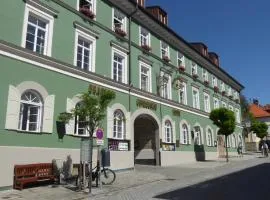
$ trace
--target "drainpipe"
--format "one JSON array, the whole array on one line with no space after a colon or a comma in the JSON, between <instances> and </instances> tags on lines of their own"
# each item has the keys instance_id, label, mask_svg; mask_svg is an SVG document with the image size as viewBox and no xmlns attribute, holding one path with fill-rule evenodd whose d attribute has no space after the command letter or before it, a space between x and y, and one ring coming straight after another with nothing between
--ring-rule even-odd
<instances>
[{"instance_id":1,"label":"drainpipe","mask_svg":"<svg viewBox=\"0 0 270 200\"><path fill-rule=\"evenodd\" d=\"M129 65L128 69L129 73L128 80L129 78L129 109L128 109L130 113L131 111L131 89L133 86L131 80L131 56L132 58L131 51L131 20L133 15L137 12L138 8L138 4L136 4L136 8L135 9L132 13L128 15L129 21L129 32L128 36L129 42Z\"/></svg>"}]
</instances>

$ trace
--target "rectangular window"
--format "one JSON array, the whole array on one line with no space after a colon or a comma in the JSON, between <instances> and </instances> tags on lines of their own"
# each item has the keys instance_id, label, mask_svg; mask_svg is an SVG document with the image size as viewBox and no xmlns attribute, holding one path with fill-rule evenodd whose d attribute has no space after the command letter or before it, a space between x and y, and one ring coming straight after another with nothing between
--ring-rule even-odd
<instances>
[{"instance_id":1,"label":"rectangular window","mask_svg":"<svg viewBox=\"0 0 270 200\"><path fill-rule=\"evenodd\" d=\"M191 75L197 75L197 64L194 62L192 62Z\"/></svg>"},{"instance_id":2,"label":"rectangular window","mask_svg":"<svg viewBox=\"0 0 270 200\"><path fill-rule=\"evenodd\" d=\"M79 2L79 9L82 8L86 8L93 12L94 13L95 13L95 9L96 5L95 7L96 2L95 1L97 0L78 0Z\"/></svg>"},{"instance_id":3,"label":"rectangular window","mask_svg":"<svg viewBox=\"0 0 270 200\"><path fill-rule=\"evenodd\" d=\"M185 104L186 106L187 102L187 92L185 91L187 91L186 87L186 83L185 82L181 82L181 83L179 91L179 101L181 104Z\"/></svg>"},{"instance_id":4,"label":"rectangular window","mask_svg":"<svg viewBox=\"0 0 270 200\"><path fill-rule=\"evenodd\" d=\"M199 92L200 91L196 88L192 88L192 95L193 103L193 107L197 109L200 109Z\"/></svg>"},{"instance_id":5,"label":"rectangular window","mask_svg":"<svg viewBox=\"0 0 270 200\"><path fill-rule=\"evenodd\" d=\"M161 88L161 95L162 97L167 99L171 99L171 76L163 72L161 72L162 83Z\"/></svg>"},{"instance_id":6,"label":"rectangular window","mask_svg":"<svg viewBox=\"0 0 270 200\"><path fill-rule=\"evenodd\" d=\"M205 93L204 94L204 104L205 112L210 112L210 98L209 94Z\"/></svg>"},{"instance_id":7,"label":"rectangular window","mask_svg":"<svg viewBox=\"0 0 270 200\"><path fill-rule=\"evenodd\" d=\"M143 91L151 92L151 67L148 65L144 63L140 63L140 89L145 90Z\"/></svg>"},{"instance_id":8,"label":"rectangular window","mask_svg":"<svg viewBox=\"0 0 270 200\"><path fill-rule=\"evenodd\" d=\"M183 54L179 52L177 54L177 61L178 67L182 67L185 68L185 58Z\"/></svg>"},{"instance_id":9,"label":"rectangular window","mask_svg":"<svg viewBox=\"0 0 270 200\"><path fill-rule=\"evenodd\" d=\"M22 41L21 45L25 48L43 55L47 55L50 56L51 54L52 37L53 33L53 28L54 18L53 16L38 9L28 4L25 4L25 10L24 23L23 28Z\"/></svg>"},{"instance_id":10,"label":"rectangular window","mask_svg":"<svg viewBox=\"0 0 270 200\"><path fill-rule=\"evenodd\" d=\"M231 96L232 94L232 89L229 85L228 87L228 96Z\"/></svg>"},{"instance_id":11,"label":"rectangular window","mask_svg":"<svg viewBox=\"0 0 270 200\"><path fill-rule=\"evenodd\" d=\"M124 14L118 10L117 9L113 9L113 30L119 30L126 31L126 18Z\"/></svg>"},{"instance_id":12,"label":"rectangular window","mask_svg":"<svg viewBox=\"0 0 270 200\"><path fill-rule=\"evenodd\" d=\"M203 75L202 73L203 79L204 82L208 81L208 74L207 70L203 69Z\"/></svg>"},{"instance_id":13,"label":"rectangular window","mask_svg":"<svg viewBox=\"0 0 270 200\"><path fill-rule=\"evenodd\" d=\"M161 41L161 58L170 58L169 52L169 48L168 44L164 43L166 42Z\"/></svg>"},{"instance_id":14,"label":"rectangular window","mask_svg":"<svg viewBox=\"0 0 270 200\"><path fill-rule=\"evenodd\" d=\"M112 79L118 82L125 83L127 82L127 55L124 53L113 48L112 57Z\"/></svg>"},{"instance_id":15,"label":"rectangular window","mask_svg":"<svg viewBox=\"0 0 270 200\"><path fill-rule=\"evenodd\" d=\"M220 108L219 107L219 100L216 98L214 98L214 109Z\"/></svg>"},{"instance_id":16,"label":"rectangular window","mask_svg":"<svg viewBox=\"0 0 270 200\"><path fill-rule=\"evenodd\" d=\"M213 87L217 87L217 79L214 75L212 78L212 85Z\"/></svg>"},{"instance_id":17,"label":"rectangular window","mask_svg":"<svg viewBox=\"0 0 270 200\"><path fill-rule=\"evenodd\" d=\"M221 90L222 92L225 91L225 86L224 82L221 81Z\"/></svg>"},{"instance_id":18,"label":"rectangular window","mask_svg":"<svg viewBox=\"0 0 270 200\"><path fill-rule=\"evenodd\" d=\"M146 28L140 27L140 46L146 46L150 47L151 46L150 41L150 32L145 29Z\"/></svg>"}]
</instances>

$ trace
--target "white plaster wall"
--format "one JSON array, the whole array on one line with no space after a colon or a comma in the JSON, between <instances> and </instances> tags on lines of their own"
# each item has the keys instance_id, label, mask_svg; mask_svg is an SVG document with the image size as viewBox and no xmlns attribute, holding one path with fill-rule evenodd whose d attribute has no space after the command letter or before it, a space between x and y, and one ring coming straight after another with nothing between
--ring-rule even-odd
<instances>
[{"instance_id":1,"label":"white plaster wall","mask_svg":"<svg viewBox=\"0 0 270 200\"><path fill-rule=\"evenodd\" d=\"M136 159L155 159L155 151L152 149L143 149L139 151L136 157Z\"/></svg>"},{"instance_id":2,"label":"white plaster wall","mask_svg":"<svg viewBox=\"0 0 270 200\"><path fill-rule=\"evenodd\" d=\"M111 165L110 168L113 169L120 169L133 168L134 166L134 152L130 151L111 151L110 154Z\"/></svg>"},{"instance_id":3,"label":"white plaster wall","mask_svg":"<svg viewBox=\"0 0 270 200\"><path fill-rule=\"evenodd\" d=\"M161 166L168 166L181 164L185 163L194 162L195 160L195 154L194 152L190 152L172 151L161 151L160 154Z\"/></svg>"}]
</instances>

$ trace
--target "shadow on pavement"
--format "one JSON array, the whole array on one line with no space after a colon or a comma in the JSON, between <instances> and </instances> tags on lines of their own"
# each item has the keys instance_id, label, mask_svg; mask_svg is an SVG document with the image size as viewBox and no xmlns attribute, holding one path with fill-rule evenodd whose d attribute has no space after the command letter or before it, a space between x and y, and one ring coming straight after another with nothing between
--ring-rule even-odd
<instances>
[{"instance_id":1,"label":"shadow on pavement","mask_svg":"<svg viewBox=\"0 0 270 200\"><path fill-rule=\"evenodd\" d=\"M213 199L223 200L227 199L234 200L238 200L243 199L247 200L264 199L269 199L269 194L268 194L270 187L269 181L270 179L270 163L266 163L254 167L248 168L244 170L223 176L218 178L203 182L190 186L165 193L158 195L153 198L167 199L171 199L178 200L176 199L193 200L215 200Z\"/></svg>"}]
</instances>

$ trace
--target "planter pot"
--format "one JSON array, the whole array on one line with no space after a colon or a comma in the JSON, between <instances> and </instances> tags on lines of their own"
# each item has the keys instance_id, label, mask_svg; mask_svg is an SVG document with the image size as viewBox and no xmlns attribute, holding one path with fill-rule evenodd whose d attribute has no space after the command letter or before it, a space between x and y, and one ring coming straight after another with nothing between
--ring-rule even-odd
<instances>
[{"instance_id":1,"label":"planter pot","mask_svg":"<svg viewBox=\"0 0 270 200\"><path fill-rule=\"evenodd\" d=\"M146 45L142 45L141 48L142 48L147 51L148 51L148 52L152 50L152 48L150 46Z\"/></svg>"},{"instance_id":2,"label":"planter pot","mask_svg":"<svg viewBox=\"0 0 270 200\"><path fill-rule=\"evenodd\" d=\"M179 71L180 71L184 72L185 71L185 67L183 66L179 66Z\"/></svg>"},{"instance_id":3,"label":"planter pot","mask_svg":"<svg viewBox=\"0 0 270 200\"><path fill-rule=\"evenodd\" d=\"M65 122L60 121L56 121L56 125L58 137L59 139L63 139L63 138L66 133L66 126Z\"/></svg>"},{"instance_id":4,"label":"planter pot","mask_svg":"<svg viewBox=\"0 0 270 200\"><path fill-rule=\"evenodd\" d=\"M197 79L198 77L198 75L196 74L194 74L192 75L194 79Z\"/></svg>"},{"instance_id":5,"label":"planter pot","mask_svg":"<svg viewBox=\"0 0 270 200\"><path fill-rule=\"evenodd\" d=\"M127 35L125 31L119 28L115 28L115 33L116 33L121 36L124 37Z\"/></svg>"},{"instance_id":6,"label":"planter pot","mask_svg":"<svg viewBox=\"0 0 270 200\"><path fill-rule=\"evenodd\" d=\"M209 84L209 81L204 81L204 84L207 85Z\"/></svg>"},{"instance_id":7,"label":"planter pot","mask_svg":"<svg viewBox=\"0 0 270 200\"><path fill-rule=\"evenodd\" d=\"M219 90L219 89L216 85L214 88L215 93L216 92L220 91Z\"/></svg>"},{"instance_id":8,"label":"planter pot","mask_svg":"<svg viewBox=\"0 0 270 200\"><path fill-rule=\"evenodd\" d=\"M82 7L81 9L80 7L80 12L86 16L92 19L96 16L95 15L89 8Z\"/></svg>"},{"instance_id":9,"label":"planter pot","mask_svg":"<svg viewBox=\"0 0 270 200\"><path fill-rule=\"evenodd\" d=\"M165 62L169 63L170 61L169 57L165 56L162 58Z\"/></svg>"}]
</instances>

